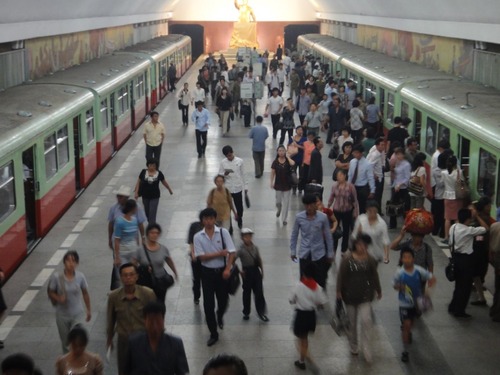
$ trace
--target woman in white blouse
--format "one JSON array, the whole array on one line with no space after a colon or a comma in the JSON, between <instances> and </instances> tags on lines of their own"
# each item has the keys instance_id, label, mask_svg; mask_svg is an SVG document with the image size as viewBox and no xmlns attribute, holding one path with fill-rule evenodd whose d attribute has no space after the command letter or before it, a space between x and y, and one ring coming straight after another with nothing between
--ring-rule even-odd
<instances>
[{"instance_id":1,"label":"woman in white blouse","mask_svg":"<svg viewBox=\"0 0 500 375\"><path fill-rule=\"evenodd\" d=\"M444 206L445 210L444 214L445 218L445 239L441 242L448 243L449 241L449 232L451 225L451 221L458 221L458 212L461 207L462 209L463 204L462 200L456 199L455 190L456 184L458 179L464 180L462 171L458 168L456 156L452 155L447 159L447 169L442 171L442 175L444 184Z\"/></svg>"}]
</instances>

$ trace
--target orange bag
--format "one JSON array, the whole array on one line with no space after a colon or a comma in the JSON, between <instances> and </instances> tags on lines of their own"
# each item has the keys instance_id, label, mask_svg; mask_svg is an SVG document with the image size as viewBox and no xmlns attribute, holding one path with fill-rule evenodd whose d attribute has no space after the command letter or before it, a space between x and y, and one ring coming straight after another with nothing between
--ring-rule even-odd
<instances>
[{"instance_id":1,"label":"orange bag","mask_svg":"<svg viewBox=\"0 0 500 375\"><path fill-rule=\"evenodd\" d=\"M431 213L423 209L419 208L416 208L409 211L408 212L405 218L405 223L406 231L410 233L419 234L425 235L431 233L433 229L434 223L433 217Z\"/></svg>"}]
</instances>

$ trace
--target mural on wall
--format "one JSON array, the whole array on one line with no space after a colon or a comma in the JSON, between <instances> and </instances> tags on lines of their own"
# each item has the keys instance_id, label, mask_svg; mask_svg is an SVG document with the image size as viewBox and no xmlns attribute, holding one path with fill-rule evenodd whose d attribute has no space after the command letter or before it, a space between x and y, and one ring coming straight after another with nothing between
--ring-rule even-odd
<instances>
[{"instance_id":1,"label":"mural on wall","mask_svg":"<svg viewBox=\"0 0 500 375\"><path fill-rule=\"evenodd\" d=\"M115 50L124 48L133 44L133 26L123 26L114 28L93 30L86 32L67 34L51 37L40 38L27 40L25 46L27 57L27 67L31 79L39 78L50 73L65 69L77 64L102 56Z\"/></svg>"},{"instance_id":2,"label":"mural on wall","mask_svg":"<svg viewBox=\"0 0 500 375\"><path fill-rule=\"evenodd\" d=\"M472 78L472 73L473 43L469 41L415 33L386 29L369 26L358 25L357 32L357 40L359 45L366 47L403 60L420 64L430 68L446 72L450 74L463 76L468 78Z\"/></svg>"}]
</instances>

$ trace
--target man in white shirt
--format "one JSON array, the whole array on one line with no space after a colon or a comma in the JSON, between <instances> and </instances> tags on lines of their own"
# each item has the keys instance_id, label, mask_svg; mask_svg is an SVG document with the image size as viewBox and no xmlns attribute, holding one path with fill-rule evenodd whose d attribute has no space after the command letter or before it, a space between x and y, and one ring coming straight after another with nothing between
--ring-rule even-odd
<instances>
[{"instance_id":1,"label":"man in white shirt","mask_svg":"<svg viewBox=\"0 0 500 375\"><path fill-rule=\"evenodd\" d=\"M225 157L220 164L219 175L224 175L226 188L230 191L237 213L238 228L242 229L243 203L243 189L246 195L248 191L245 179L244 168L244 163L242 159L235 156L232 147L227 145L223 147L222 151ZM231 223L230 231L231 235L233 230Z\"/></svg>"},{"instance_id":2,"label":"man in white shirt","mask_svg":"<svg viewBox=\"0 0 500 375\"><path fill-rule=\"evenodd\" d=\"M191 96L191 105L194 105L194 103L201 102L204 104L206 95L205 90L201 87L201 83L200 82L196 82L196 88L192 91Z\"/></svg>"},{"instance_id":3,"label":"man in white shirt","mask_svg":"<svg viewBox=\"0 0 500 375\"><path fill-rule=\"evenodd\" d=\"M472 316L465 312L469 299L472 287L473 279L473 272L475 264L473 257L473 246L474 236L483 235L487 232L488 224L480 217L475 209L461 208L458 213L458 223L451 226L449 234L449 244L452 250L452 256L455 262L455 287L452 300L448 307L448 312L458 318L469 318ZM470 227L472 219L477 220L481 227Z\"/></svg>"},{"instance_id":4,"label":"man in white shirt","mask_svg":"<svg viewBox=\"0 0 500 375\"><path fill-rule=\"evenodd\" d=\"M380 207L381 207L383 191L384 187L384 170L386 157L385 150L385 140L382 136L375 141L375 145L370 149L368 154L366 158L372 165L375 179L375 199Z\"/></svg>"},{"instance_id":5,"label":"man in white shirt","mask_svg":"<svg viewBox=\"0 0 500 375\"><path fill-rule=\"evenodd\" d=\"M272 96L268 98L264 116L268 117L269 113L271 116L271 120L273 127L273 139L276 139L278 131L278 125L284 103L283 97L277 95L279 94L279 88L272 88Z\"/></svg>"}]
</instances>

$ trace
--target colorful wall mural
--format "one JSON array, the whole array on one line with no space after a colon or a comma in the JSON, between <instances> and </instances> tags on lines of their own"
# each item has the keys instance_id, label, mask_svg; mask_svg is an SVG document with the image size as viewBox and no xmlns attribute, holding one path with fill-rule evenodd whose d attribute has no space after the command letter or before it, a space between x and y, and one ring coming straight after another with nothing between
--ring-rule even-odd
<instances>
[{"instance_id":1,"label":"colorful wall mural","mask_svg":"<svg viewBox=\"0 0 500 375\"><path fill-rule=\"evenodd\" d=\"M126 26L104 29L93 30L86 32L67 34L51 37L47 37L27 40L25 44L27 59L27 68L31 79L35 79L56 71L68 68L76 64L96 58L100 57L115 50L124 48L133 44L133 37L134 33L133 26Z\"/></svg>"}]
</instances>

